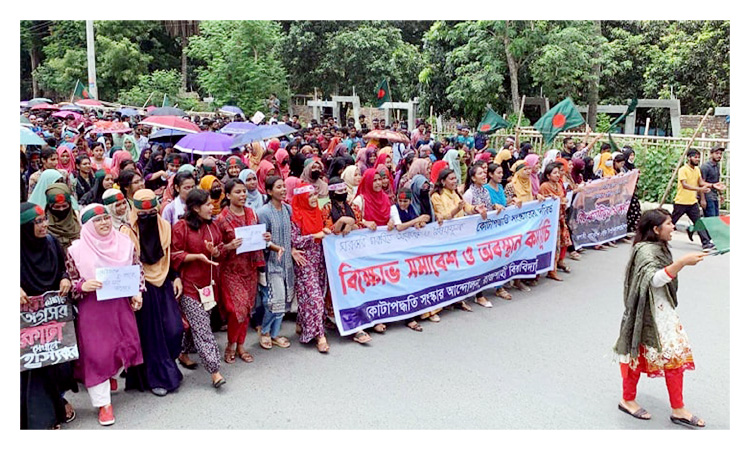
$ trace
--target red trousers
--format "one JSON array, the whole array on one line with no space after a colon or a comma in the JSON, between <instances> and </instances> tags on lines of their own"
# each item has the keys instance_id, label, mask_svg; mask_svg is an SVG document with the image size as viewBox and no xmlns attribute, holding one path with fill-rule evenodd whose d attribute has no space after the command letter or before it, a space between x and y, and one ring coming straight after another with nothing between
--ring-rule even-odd
<instances>
[{"instance_id":1,"label":"red trousers","mask_svg":"<svg viewBox=\"0 0 750 450\"><path fill-rule=\"evenodd\" d=\"M664 369L666 383L672 409L678 409L684 406L682 393L683 387L683 370L679 369ZM641 355L641 360L635 370L630 368L629 364L620 363L621 372L623 380L623 399L627 401L632 401L636 399L637 386L640 376L641 370L646 364Z\"/></svg>"},{"instance_id":2,"label":"red trousers","mask_svg":"<svg viewBox=\"0 0 750 450\"><path fill-rule=\"evenodd\" d=\"M562 261L564 260L567 253L567 247L561 247L559 256L558 261Z\"/></svg>"},{"instance_id":3,"label":"red trousers","mask_svg":"<svg viewBox=\"0 0 750 450\"><path fill-rule=\"evenodd\" d=\"M246 316L241 324L237 319L237 315L233 312L228 314L228 323L227 334L228 342L232 344L236 343L240 345L244 344L246 336L249 323L249 318Z\"/></svg>"}]
</instances>

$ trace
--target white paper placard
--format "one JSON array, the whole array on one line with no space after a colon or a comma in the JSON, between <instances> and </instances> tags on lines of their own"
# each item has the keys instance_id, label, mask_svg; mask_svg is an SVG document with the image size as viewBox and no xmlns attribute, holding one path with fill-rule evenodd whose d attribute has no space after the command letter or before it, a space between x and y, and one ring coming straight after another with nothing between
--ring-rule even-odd
<instances>
[{"instance_id":1,"label":"white paper placard","mask_svg":"<svg viewBox=\"0 0 750 450\"><path fill-rule=\"evenodd\" d=\"M118 298L129 298L139 294L140 274L140 269L138 265L109 268L97 268L95 274L96 280L102 282L102 287L96 291L97 300L100 301Z\"/></svg>"},{"instance_id":2,"label":"white paper placard","mask_svg":"<svg viewBox=\"0 0 750 450\"><path fill-rule=\"evenodd\" d=\"M242 238L242 243L239 248L235 249L237 254L264 249L266 248L266 242L262 235L266 232L266 224L258 224L260 225L255 225L235 228L235 238Z\"/></svg>"}]
</instances>

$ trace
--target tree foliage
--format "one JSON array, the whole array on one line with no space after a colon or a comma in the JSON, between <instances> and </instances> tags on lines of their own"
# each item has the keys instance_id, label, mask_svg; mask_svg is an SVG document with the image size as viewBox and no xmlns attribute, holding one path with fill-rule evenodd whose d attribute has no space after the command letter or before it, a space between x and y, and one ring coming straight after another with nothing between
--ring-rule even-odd
<instances>
[{"instance_id":1,"label":"tree foliage","mask_svg":"<svg viewBox=\"0 0 750 450\"><path fill-rule=\"evenodd\" d=\"M200 35L189 38L188 55L200 63L196 70L198 84L203 92L212 96L216 105L235 104L246 111L267 110L264 101L272 91L283 101L289 97L286 72L278 55L277 45L280 37L280 27L278 23L266 21L203 21L200 26Z\"/></svg>"}]
</instances>

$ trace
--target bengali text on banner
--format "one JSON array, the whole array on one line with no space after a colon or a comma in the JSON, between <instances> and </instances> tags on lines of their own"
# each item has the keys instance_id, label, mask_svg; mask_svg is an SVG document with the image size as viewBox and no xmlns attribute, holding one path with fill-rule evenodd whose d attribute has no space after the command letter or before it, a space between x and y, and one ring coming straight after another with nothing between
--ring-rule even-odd
<instances>
[{"instance_id":1,"label":"bengali text on banner","mask_svg":"<svg viewBox=\"0 0 750 450\"><path fill-rule=\"evenodd\" d=\"M639 170L633 170L624 174L605 179L597 180L583 186L582 190L575 195L573 199L570 212L569 229L575 248L598 245L610 241L624 237L627 231L627 214L639 175Z\"/></svg>"},{"instance_id":2,"label":"bengali text on banner","mask_svg":"<svg viewBox=\"0 0 750 450\"><path fill-rule=\"evenodd\" d=\"M341 335L349 335L379 323L398 321L448 305L490 287L496 287L512 279L529 278L552 269L556 246L558 227L559 199L540 202L529 202L520 208L508 207L500 213L490 212L486 220L476 215L445 221L440 225L432 223L419 230L413 228L400 232L379 227L377 231L359 230L344 236L329 236L322 240L337 325Z\"/></svg>"}]
</instances>

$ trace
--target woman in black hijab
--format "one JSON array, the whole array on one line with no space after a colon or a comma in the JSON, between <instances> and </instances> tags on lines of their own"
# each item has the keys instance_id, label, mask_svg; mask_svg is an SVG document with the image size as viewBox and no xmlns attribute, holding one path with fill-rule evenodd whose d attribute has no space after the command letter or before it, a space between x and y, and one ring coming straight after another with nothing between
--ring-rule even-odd
<instances>
[{"instance_id":1,"label":"woman in black hijab","mask_svg":"<svg viewBox=\"0 0 750 450\"><path fill-rule=\"evenodd\" d=\"M290 176L300 177L304 169L304 164L306 157L301 151L290 157Z\"/></svg>"},{"instance_id":2,"label":"woman in black hijab","mask_svg":"<svg viewBox=\"0 0 750 450\"><path fill-rule=\"evenodd\" d=\"M90 191L80 198L79 202L82 207L92 203L96 203L103 204L103 195L106 190L112 188L114 181L112 173L107 169L101 169L96 172L94 184Z\"/></svg>"},{"instance_id":3,"label":"woman in black hijab","mask_svg":"<svg viewBox=\"0 0 750 450\"><path fill-rule=\"evenodd\" d=\"M344 169L349 165L355 164L351 158L351 157L345 156L347 157L334 157L332 160L328 170L328 179L330 180L331 178L338 177L340 178Z\"/></svg>"},{"instance_id":4,"label":"woman in black hijab","mask_svg":"<svg viewBox=\"0 0 750 450\"><path fill-rule=\"evenodd\" d=\"M48 291L59 291L66 295L71 289L71 283L65 269L65 253L57 240L47 232L47 221L44 211L37 205L25 201L21 206L21 264L20 297L21 305L27 304L30 297L41 295ZM75 411L62 395L69 389L77 392L78 388L73 379L71 362L54 365L24 371L20 373L21 401L21 429L42 429L59 428L61 423L72 421L75 417Z\"/></svg>"}]
</instances>

